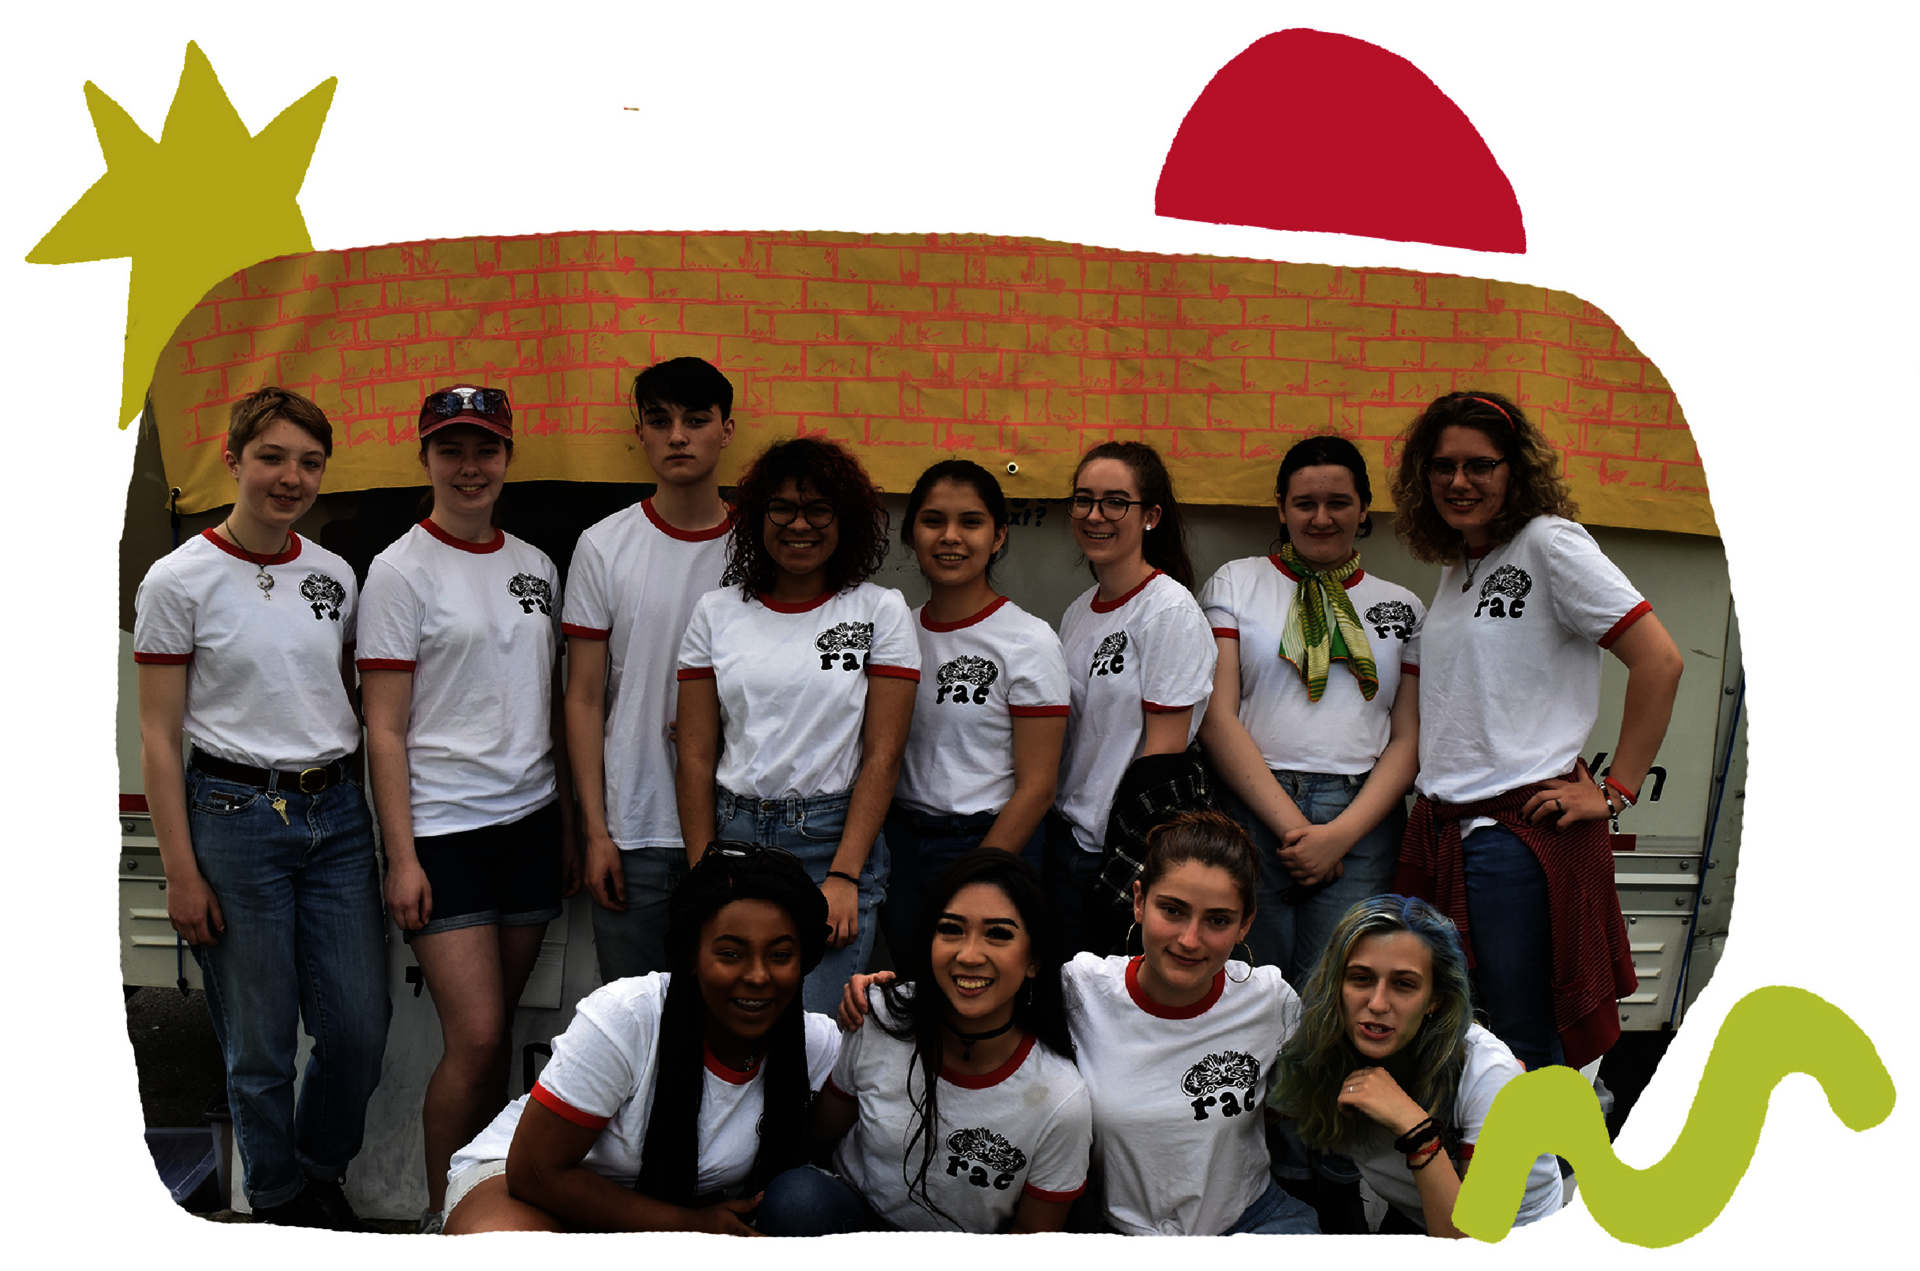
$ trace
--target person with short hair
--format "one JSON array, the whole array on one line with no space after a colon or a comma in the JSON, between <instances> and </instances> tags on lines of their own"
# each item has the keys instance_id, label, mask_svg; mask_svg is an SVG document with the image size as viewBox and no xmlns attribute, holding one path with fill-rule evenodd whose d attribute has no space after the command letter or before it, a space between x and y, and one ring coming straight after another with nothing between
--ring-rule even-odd
<instances>
[{"instance_id":1,"label":"person with short hair","mask_svg":"<svg viewBox=\"0 0 1920 1271\"><path fill-rule=\"evenodd\" d=\"M849 976L865 969L888 876L888 858L882 824L897 781L921 660L901 593L867 581L888 555L886 516L879 493L854 456L833 441L808 436L775 444L754 461L739 483L723 588L703 595L688 622L679 659L677 804L686 853L692 862L715 837L782 847L798 855L827 897L832 928L827 956L808 978L803 998L809 1010L832 1011Z\"/></svg>"},{"instance_id":2,"label":"person with short hair","mask_svg":"<svg viewBox=\"0 0 1920 1271\"><path fill-rule=\"evenodd\" d=\"M569 565L563 621L569 656L565 702L569 756L581 807L585 881L595 903L592 914L596 955L603 982L664 969L666 901L687 869L672 780L677 651L694 603L721 582L730 517L718 488L717 463L733 437L732 386L725 375L700 357L679 357L655 364L637 374L630 390L640 445L658 482L652 496L584 530Z\"/></svg>"},{"instance_id":3,"label":"person with short hair","mask_svg":"<svg viewBox=\"0 0 1920 1271\"><path fill-rule=\"evenodd\" d=\"M1621 1033L1616 1000L1634 991L1637 981L1615 884L1607 821L1636 804L1668 725L1683 665L1681 654L1647 602L1579 524L1557 453L1517 404L1495 392L1476 390L1443 394L1418 414L1397 445L1396 528L1416 557L1443 567L1411 661L1418 662L1420 733L1416 804L1403 843L1395 890L1428 898L1456 924L1475 970L1476 988L1492 1029L1529 1068L1552 1063L1581 1067L1605 1053ZM1580 753L1597 717L1603 652L1609 649L1629 670L1618 744L1603 784L1589 773Z\"/></svg>"},{"instance_id":4,"label":"person with short hair","mask_svg":"<svg viewBox=\"0 0 1920 1271\"><path fill-rule=\"evenodd\" d=\"M682 1230L744 1236L768 1181L807 1159L807 1107L834 1065L840 1035L826 1016L805 1013L798 998L802 978L826 952L827 901L792 854L749 844L719 843L689 870L669 901L666 941L671 970L610 982L582 1000L531 1094L513 1101L453 1157L445 1232Z\"/></svg>"},{"instance_id":5,"label":"person with short hair","mask_svg":"<svg viewBox=\"0 0 1920 1271\"><path fill-rule=\"evenodd\" d=\"M1338 923L1310 977L1303 982L1305 1010L1299 1027L1282 1050L1272 1104L1292 1116L1305 1143L1352 1159L1370 1188L1390 1205L1381 1233L1462 1237L1452 1221L1454 1204L1488 1112L1500 1090L1524 1069L1503 1041L1473 1021L1473 1001L1466 959L1453 923L1421 899L1384 894L1360 902ZM1526 1225L1557 1211L1563 1203L1561 1177L1554 1155L1541 1155L1529 1171L1514 1226Z\"/></svg>"},{"instance_id":6,"label":"person with short hair","mask_svg":"<svg viewBox=\"0 0 1920 1271\"><path fill-rule=\"evenodd\" d=\"M432 513L372 560L365 590L360 653L373 790L388 862L388 910L416 955L441 1026L444 1051L427 1084L422 1112L429 1231L442 1213L449 1156L489 1121L504 1100L512 1017L540 950L547 924L579 885L559 688L560 579L547 555L492 524L512 454L512 409L503 389L456 385L428 394L419 413L420 459L432 486Z\"/></svg>"},{"instance_id":7,"label":"person with short hair","mask_svg":"<svg viewBox=\"0 0 1920 1271\"><path fill-rule=\"evenodd\" d=\"M359 1227L340 1185L362 1144L367 1103L379 1079L389 1018L380 886L371 819L361 787L360 728L352 698L350 662L359 596L348 563L293 531L318 495L332 447L332 428L320 408L292 391L268 386L232 404L224 460L239 489L229 516L153 564L137 590L134 644L138 681L142 776L166 878L168 918L201 967L210 1017L221 1048L244 1188L258 1221L345 1230ZM295 1100L295 1060L301 1023L315 1043ZM182 733L193 749L182 765Z\"/></svg>"}]
</instances>

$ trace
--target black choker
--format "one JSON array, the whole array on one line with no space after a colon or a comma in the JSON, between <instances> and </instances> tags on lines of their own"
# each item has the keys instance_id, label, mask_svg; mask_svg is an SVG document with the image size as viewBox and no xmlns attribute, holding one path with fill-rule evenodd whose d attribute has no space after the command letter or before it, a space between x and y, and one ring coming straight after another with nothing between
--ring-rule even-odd
<instances>
[{"instance_id":1,"label":"black choker","mask_svg":"<svg viewBox=\"0 0 1920 1271\"><path fill-rule=\"evenodd\" d=\"M971 1047L973 1043L997 1038L1006 1034L1014 1027L1015 1021L1010 1018L1007 1022L997 1028L977 1033L967 1033L953 1027L950 1023L946 1025L949 1031L963 1043L963 1062L971 1059Z\"/></svg>"}]
</instances>

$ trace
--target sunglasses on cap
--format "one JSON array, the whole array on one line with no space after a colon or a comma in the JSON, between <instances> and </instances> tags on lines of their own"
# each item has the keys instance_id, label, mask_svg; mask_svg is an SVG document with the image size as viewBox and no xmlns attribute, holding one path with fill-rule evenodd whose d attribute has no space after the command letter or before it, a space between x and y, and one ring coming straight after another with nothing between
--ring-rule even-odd
<instances>
[{"instance_id":1,"label":"sunglasses on cap","mask_svg":"<svg viewBox=\"0 0 1920 1271\"><path fill-rule=\"evenodd\" d=\"M503 437L512 438L512 412L507 393L503 390L466 385L458 385L433 392L426 397L420 411L418 433L422 439L443 427L460 422L474 423Z\"/></svg>"}]
</instances>

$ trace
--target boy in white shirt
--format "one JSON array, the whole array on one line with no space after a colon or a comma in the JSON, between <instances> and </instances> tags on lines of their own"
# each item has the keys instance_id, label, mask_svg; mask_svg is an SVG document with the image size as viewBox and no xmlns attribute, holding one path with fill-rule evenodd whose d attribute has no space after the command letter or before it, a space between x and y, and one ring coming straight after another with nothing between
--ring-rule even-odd
<instances>
[{"instance_id":1,"label":"boy in white shirt","mask_svg":"<svg viewBox=\"0 0 1920 1271\"><path fill-rule=\"evenodd\" d=\"M586 883L594 898L593 922L600 973L605 982L667 968L664 940L667 898L687 868L675 802L671 726L676 696L676 653L697 598L720 585L731 518L718 490L717 461L733 437L732 385L720 371L699 357L680 357L651 366L636 376L631 393L640 443L659 484L651 497L588 528L578 540L564 594L563 630L569 639L565 718L582 818Z\"/></svg>"}]
</instances>

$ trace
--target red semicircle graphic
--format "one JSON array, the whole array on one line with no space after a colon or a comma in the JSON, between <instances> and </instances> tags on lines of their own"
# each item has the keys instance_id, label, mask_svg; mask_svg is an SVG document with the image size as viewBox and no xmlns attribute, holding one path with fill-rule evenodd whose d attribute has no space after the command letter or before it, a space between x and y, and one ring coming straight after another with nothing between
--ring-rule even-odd
<instances>
[{"instance_id":1,"label":"red semicircle graphic","mask_svg":"<svg viewBox=\"0 0 1920 1271\"><path fill-rule=\"evenodd\" d=\"M1289 29L1259 39L1217 72L1187 113L1163 163L1155 197L1155 213L1173 218L1297 231L1329 232L1521 254L1527 246L1521 211L1511 184L1469 118L1419 68L1396 54L1354 37L1306 29Z\"/></svg>"}]
</instances>

